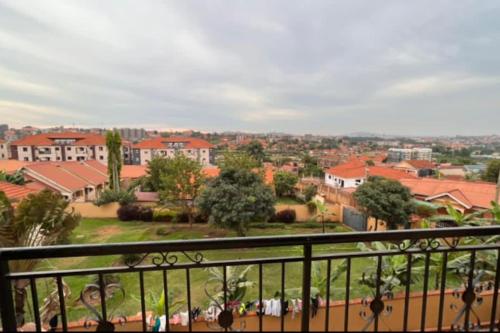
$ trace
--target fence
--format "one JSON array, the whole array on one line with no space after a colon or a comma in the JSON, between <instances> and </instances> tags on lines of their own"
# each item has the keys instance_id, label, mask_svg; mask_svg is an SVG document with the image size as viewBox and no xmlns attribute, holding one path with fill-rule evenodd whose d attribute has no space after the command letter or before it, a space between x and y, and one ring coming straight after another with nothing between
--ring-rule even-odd
<instances>
[{"instance_id":1,"label":"fence","mask_svg":"<svg viewBox=\"0 0 500 333\"><path fill-rule=\"evenodd\" d=\"M500 226L422 230L404 230L380 232L361 232L294 236L234 238L204 240L130 243L95 245L76 245L30 248L5 248L0 250L0 300L1 316L4 330L15 331L21 323L22 311L16 311L20 295L31 296L30 308L37 331L55 324L57 329L68 330L68 318L75 312L97 325L97 330L113 330L116 322L112 317L114 308L123 309L129 300L138 298L141 315L141 331L150 329L147 318L148 306L146 291L160 286L167 296L164 304L155 309L157 315L171 318L175 305L170 298L169 289L180 284L185 286L186 331L198 330L200 325L193 310L198 305L200 295L206 295L217 316L204 328L218 330L246 329L237 315L241 305L236 295L241 295L241 277L232 274L235 267L256 266L256 310L259 314L249 329L262 331L270 318L262 314L265 294L269 295L269 284L279 292L273 296L282 309L288 309L285 302L302 301L301 309L296 313L301 331L318 330L387 330L386 318L391 318L391 329L457 329L466 331L479 328L492 331L497 328L499 314L497 310L500 258L500 245L491 237L500 235ZM90 259L95 257L96 268L48 269L41 271L18 271L18 260ZM43 316L40 311L40 282L45 279L54 279L55 291L46 295L42 305L52 304L47 321L47 308L42 306ZM132 277L138 291L138 296L131 295L131 289L123 289L120 283L107 281L110 274ZM139 255L124 265L102 265L104 256ZM345 310L341 320L332 321L332 306L337 304L339 294ZM70 282L73 287L84 285L77 306L68 298ZM274 328L281 331L285 330L287 312L278 310ZM217 268L218 280L208 279L201 274L211 268ZM453 318L448 308L450 301L449 287L453 287ZM351 299L360 298L356 311L350 310ZM88 276L95 277L95 283L81 284ZM384 246L366 247L372 242L383 242ZM418 301L414 301L415 288L421 293ZM259 250L254 258L247 255L253 250ZM357 244L365 250L359 252L352 244ZM167 324L166 330L174 329L178 326ZM114 299L116 295L124 297L119 303ZM318 309L317 304L324 300L324 307Z\"/></svg>"}]
</instances>

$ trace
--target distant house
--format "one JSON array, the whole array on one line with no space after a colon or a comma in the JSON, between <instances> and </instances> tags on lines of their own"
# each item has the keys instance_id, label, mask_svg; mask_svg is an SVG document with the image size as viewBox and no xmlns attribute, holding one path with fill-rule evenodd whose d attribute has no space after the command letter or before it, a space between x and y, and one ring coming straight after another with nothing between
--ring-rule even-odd
<instances>
[{"instance_id":1,"label":"distant house","mask_svg":"<svg viewBox=\"0 0 500 333\"><path fill-rule=\"evenodd\" d=\"M22 168L25 178L30 182L25 186L38 189L49 189L58 192L69 201L77 202L95 201L106 186L108 179L107 173L97 167L91 165L91 163L100 163L95 161L90 163L83 162L39 162L29 164Z\"/></svg>"},{"instance_id":2,"label":"distant house","mask_svg":"<svg viewBox=\"0 0 500 333\"><path fill-rule=\"evenodd\" d=\"M378 176L396 180L400 180L406 178L415 178L415 176L406 172L382 166L368 166L364 160L355 159L348 162L329 169L325 173L325 184L332 187L339 188L355 188L364 183L369 176Z\"/></svg>"},{"instance_id":3,"label":"distant house","mask_svg":"<svg viewBox=\"0 0 500 333\"><path fill-rule=\"evenodd\" d=\"M81 161L93 159L97 160L102 163L107 164L107 149L104 136L98 134L74 132L65 132L61 133L46 133L28 136L11 143L11 157L20 161L32 162L43 161L61 162L66 161Z\"/></svg>"},{"instance_id":4,"label":"distant house","mask_svg":"<svg viewBox=\"0 0 500 333\"><path fill-rule=\"evenodd\" d=\"M449 164L442 164L438 166L439 177L452 180L464 180L466 175L464 168L460 165L461 166L456 166Z\"/></svg>"},{"instance_id":5,"label":"distant house","mask_svg":"<svg viewBox=\"0 0 500 333\"><path fill-rule=\"evenodd\" d=\"M155 157L172 157L178 152L182 153L186 156L197 161L203 165L209 165L211 162L211 150L214 146L206 141L198 138L186 137L160 137L142 141L132 146L132 164L141 165L145 165Z\"/></svg>"},{"instance_id":6,"label":"distant house","mask_svg":"<svg viewBox=\"0 0 500 333\"><path fill-rule=\"evenodd\" d=\"M9 157L9 144L7 141L0 139L0 160L7 160Z\"/></svg>"},{"instance_id":7,"label":"distant house","mask_svg":"<svg viewBox=\"0 0 500 333\"><path fill-rule=\"evenodd\" d=\"M433 175L435 172L436 166L431 162L427 160L407 160L397 163L394 167L394 169L403 171L418 177L427 177Z\"/></svg>"},{"instance_id":8,"label":"distant house","mask_svg":"<svg viewBox=\"0 0 500 333\"><path fill-rule=\"evenodd\" d=\"M464 212L470 212L489 208L495 197L495 184L480 182L475 182L451 180L447 180L428 178L422 178L418 179L404 179L400 182L409 188L416 199L422 200L428 202L441 205L451 204L458 209Z\"/></svg>"}]
</instances>

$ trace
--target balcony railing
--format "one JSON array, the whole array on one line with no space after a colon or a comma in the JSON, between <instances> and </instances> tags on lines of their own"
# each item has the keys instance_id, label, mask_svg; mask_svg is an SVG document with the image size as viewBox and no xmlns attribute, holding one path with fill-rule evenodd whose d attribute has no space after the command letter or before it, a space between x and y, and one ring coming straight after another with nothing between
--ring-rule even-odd
<instances>
[{"instance_id":1,"label":"balcony railing","mask_svg":"<svg viewBox=\"0 0 500 333\"><path fill-rule=\"evenodd\" d=\"M147 291L157 288L165 291L165 302L154 314L167 318L165 330L273 330L332 331L367 330L371 331L386 330L498 330L499 244L495 237L500 235L500 226L422 230L404 230L380 232L354 232L314 235L210 239L88 245L74 245L31 248L5 248L0 251L0 301L2 325L5 331L14 331L21 326L15 304L16 281L26 281L25 321L32 321L37 331L49 328L66 331L75 327L71 322L86 316L87 320L79 329L88 329L91 322L96 330L112 330L119 324L126 325L125 315L112 315L124 310L126 299L135 297L118 282L110 284L106 277L131 275L136 286L140 325L131 329L151 330L153 325L149 317L151 312ZM82 259L95 258L98 267L57 270L47 263L42 271L18 271L16 262L30 260L41 260L46 263L63 258ZM230 274L235 268L252 265L255 282L253 300L246 312L239 309L249 299L234 300L237 283ZM173 285L184 285L184 308L187 312L186 328L170 321L175 311L169 292ZM126 264L99 266L100 257L139 254ZM269 319L264 312L265 299L275 290L273 297L280 305L280 312ZM193 311L199 306L212 307L217 315L211 321ZM218 268L221 276L220 285L203 275L210 268ZM54 292L43 290L41 281L54 281ZM85 285L70 300L67 283L72 287ZM42 320L40 310L45 305L43 317L47 317L47 303L52 321ZM292 309L293 297L302 303L300 310ZM318 279L316 267L320 264L327 268ZM93 284L81 284L90 277L96 278ZM198 304L204 296L209 304ZM248 255L248 251L257 251L260 255ZM112 298L121 294L121 302ZM267 275L269 267L275 268Z\"/></svg>"}]
</instances>

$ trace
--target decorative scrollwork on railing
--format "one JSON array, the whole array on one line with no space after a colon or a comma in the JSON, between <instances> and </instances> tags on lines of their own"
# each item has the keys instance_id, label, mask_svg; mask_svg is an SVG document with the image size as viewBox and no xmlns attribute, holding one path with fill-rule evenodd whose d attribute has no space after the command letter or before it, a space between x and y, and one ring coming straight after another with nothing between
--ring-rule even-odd
<instances>
[{"instance_id":1,"label":"decorative scrollwork on railing","mask_svg":"<svg viewBox=\"0 0 500 333\"><path fill-rule=\"evenodd\" d=\"M366 297L362 299L362 309L359 314L362 319L366 321L366 323L362 330L363 331L367 331L376 318L381 316L387 316L391 315L393 311L393 307L390 303L386 305L386 303L391 301L395 297L392 291L386 288L384 288L378 296L372 291L374 294L372 298ZM366 275L364 273L362 276L362 280L367 281ZM373 275L368 279L373 280Z\"/></svg>"},{"instance_id":2,"label":"decorative scrollwork on railing","mask_svg":"<svg viewBox=\"0 0 500 333\"><path fill-rule=\"evenodd\" d=\"M177 254L170 252L158 252L156 253L148 253L140 255L137 259L133 259L125 262L125 264L130 268L134 268L142 264L149 256L151 259L151 263L156 266L160 267L165 265L172 266L179 262L179 258ZM196 264L200 264L205 260L203 254L199 252L195 252L193 256L184 251L180 251L184 256L187 259L191 262Z\"/></svg>"},{"instance_id":3,"label":"decorative scrollwork on railing","mask_svg":"<svg viewBox=\"0 0 500 333\"><path fill-rule=\"evenodd\" d=\"M220 299L216 296L214 297L209 291L208 285L211 281L206 281L204 289L206 296L210 299L211 303L208 311L210 318L205 318L208 319L206 323L208 329L215 331L221 331L225 330L237 332L244 331L246 327L246 322L243 320L239 321L239 327L234 327L234 316L233 314L235 310L234 305L228 304L221 304ZM222 288L216 286L213 292L214 294L218 294L225 289L230 289L226 281L226 286L223 285Z\"/></svg>"},{"instance_id":4,"label":"decorative scrollwork on railing","mask_svg":"<svg viewBox=\"0 0 500 333\"><path fill-rule=\"evenodd\" d=\"M452 323L450 328L454 331L477 330L481 329L481 322L479 314L476 312L476 308L482 305L484 300L482 293L485 291L493 289L493 283L490 281L482 282L481 279L484 275L484 271L477 271L471 285L464 284L464 289L455 289L452 295L455 300L462 302L458 304L454 302L450 304L450 309L456 312L457 314ZM469 318L468 327L465 327L465 317L467 312L469 312Z\"/></svg>"},{"instance_id":5,"label":"decorative scrollwork on railing","mask_svg":"<svg viewBox=\"0 0 500 333\"><path fill-rule=\"evenodd\" d=\"M119 325L123 325L128 321L124 315L115 315L113 310L108 312L107 318L104 318L100 312L96 308L101 302L101 288L99 284L87 284L80 293L80 297L79 299L84 306L93 314L89 317L85 318L83 326L88 329L97 324L96 331L99 332L111 332L115 331L115 325L112 320L116 320ZM104 291L105 299L111 298L119 294L120 300L117 305L119 306L125 298L125 291L120 283L109 283L104 286Z\"/></svg>"},{"instance_id":6,"label":"decorative scrollwork on railing","mask_svg":"<svg viewBox=\"0 0 500 333\"><path fill-rule=\"evenodd\" d=\"M444 243L450 248L454 249L458 246L460 242L460 238L456 237L450 238L452 239L446 238L428 238L422 239L406 240L396 244L400 251L405 252L411 249L419 249L423 251L431 251L436 250L441 247Z\"/></svg>"}]
</instances>

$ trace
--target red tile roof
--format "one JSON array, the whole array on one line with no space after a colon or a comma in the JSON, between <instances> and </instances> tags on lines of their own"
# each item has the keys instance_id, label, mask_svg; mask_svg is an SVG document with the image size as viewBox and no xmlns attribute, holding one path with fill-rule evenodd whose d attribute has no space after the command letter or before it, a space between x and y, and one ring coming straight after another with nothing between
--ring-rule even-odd
<instances>
[{"instance_id":1,"label":"red tile roof","mask_svg":"<svg viewBox=\"0 0 500 333\"><path fill-rule=\"evenodd\" d=\"M435 167L435 166L431 161L425 160L405 160L407 161L402 161L407 163L417 169L434 169Z\"/></svg>"},{"instance_id":2,"label":"red tile roof","mask_svg":"<svg viewBox=\"0 0 500 333\"><path fill-rule=\"evenodd\" d=\"M146 175L146 166L142 165L123 165L122 168L120 177L123 179L134 179L139 178Z\"/></svg>"},{"instance_id":3,"label":"red tile roof","mask_svg":"<svg viewBox=\"0 0 500 333\"><path fill-rule=\"evenodd\" d=\"M218 167L214 166L215 167L204 167L202 170L205 176L209 178L215 177L219 176L220 172L220 170Z\"/></svg>"},{"instance_id":4,"label":"red tile roof","mask_svg":"<svg viewBox=\"0 0 500 333\"><path fill-rule=\"evenodd\" d=\"M53 140L60 139L75 139L76 141L74 145L105 145L105 138L104 136L92 133L66 132L60 133L45 133L34 135L28 136L16 141L12 142L11 145L16 146L46 146L57 145Z\"/></svg>"},{"instance_id":5,"label":"red tile roof","mask_svg":"<svg viewBox=\"0 0 500 333\"><path fill-rule=\"evenodd\" d=\"M35 193L39 191L37 191L33 189L30 189L23 185L18 185L12 184L5 182L0 181L0 192L4 192L9 200L17 201L23 199L27 196L32 193Z\"/></svg>"},{"instance_id":6,"label":"red tile roof","mask_svg":"<svg viewBox=\"0 0 500 333\"><path fill-rule=\"evenodd\" d=\"M189 149L206 149L213 148L213 145L205 140L197 138L185 137L170 137L166 138L162 137L142 141L134 145L133 144L133 148L140 149L168 149L168 143L183 143L185 144L184 148Z\"/></svg>"},{"instance_id":7,"label":"red tile roof","mask_svg":"<svg viewBox=\"0 0 500 333\"><path fill-rule=\"evenodd\" d=\"M413 194L425 197L429 200L445 196L453 197L460 201L466 206L472 207L489 208L490 206L490 202L494 200L495 196L495 184L490 183L449 180L444 180L428 178L421 178L419 179L405 179L401 180L401 183L409 188Z\"/></svg>"},{"instance_id":8,"label":"red tile roof","mask_svg":"<svg viewBox=\"0 0 500 333\"><path fill-rule=\"evenodd\" d=\"M385 167L377 166L367 166L365 161L358 159L351 159L349 162L336 166L327 170L327 173L339 177L346 179L359 179L364 178L367 176L378 176L398 180L406 178L414 178L416 177L405 172Z\"/></svg>"},{"instance_id":9,"label":"red tile roof","mask_svg":"<svg viewBox=\"0 0 500 333\"><path fill-rule=\"evenodd\" d=\"M33 178L47 186L52 187L56 187L58 186L71 191L75 191L85 188L86 186L104 184L107 180L107 176L98 170L83 162L38 162L27 165L24 169L27 170L27 177Z\"/></svg>"},{"instance_id":10,"label":"red tile roof","mask_svg":"<svg viewBox=\"0 0 500 333\"><path fill-rule=\"evenodd\" d=\"M13 173L22 168L29 163L27 162L15 160L0 160L0 171L3 171L7 173Z\"/></svg>"}]
</instances>

